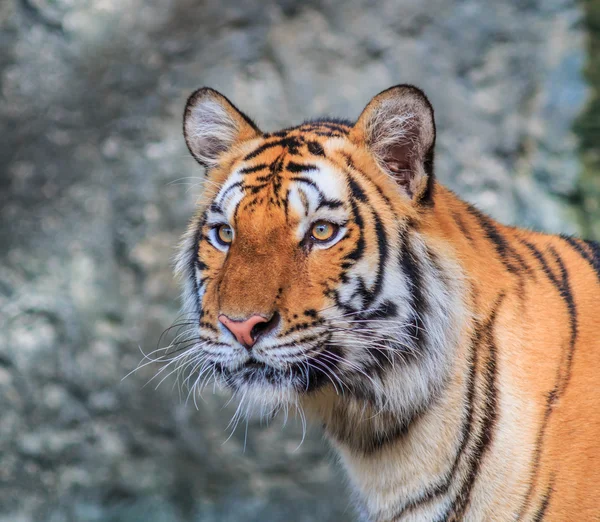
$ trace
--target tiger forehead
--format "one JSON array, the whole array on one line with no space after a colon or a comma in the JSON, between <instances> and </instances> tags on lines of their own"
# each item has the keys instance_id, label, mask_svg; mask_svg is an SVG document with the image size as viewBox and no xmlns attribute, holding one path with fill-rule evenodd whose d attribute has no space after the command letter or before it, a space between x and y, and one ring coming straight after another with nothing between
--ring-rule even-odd
<instances>
[{"instance_id":1,"label":"tiger forehead","mask_svg":"<svg viewBox=\"0 0 600 522\"><path fill-rule=\"evenodd\" d=\"M351 122L339 119L322 119L318 120L307 121L297 126L284 129L275 132L262 134L266 139L271 137L278 138L297 136L309 137L312 136L317 139L347 136L352 127Z\"/></svg>"},{"instance_id":2,"label":"tiger forehead","mask_svg":"<svg viewBox=\"0 0 600 522\"><path fill-rule=\"evenodd\" d=\"M211 207L211 211L226 216L233 223L242 211L253 213L260 207L280 208L287 215L290 210L307 215L321 207L335 208L342 206L341 199L345 184L339 182L336 165L330 162L326 152L326 142L331 139L345 139L350 129L347 124L331 121L308 122L297 127L264 135L260 142L254 142L253 148L247 151L235 162L233 170L221 188Z\"/></svg>"},{"instance_id":3,"label":"tiger forehead","mask_svg":"<svg viewBox=\"0 0 600 522\"><path fill-rule=\"evenodd\" d=\"M263 141L255 148L244 155L241 161L249 162L265 155L277 156L283 152L291 156L325 156L325 150L324 145L327 140L334 138L346 138L352 128L346 123L328 120L322 121L306 122L299 126L270 133L263 134Z\"/></svg>"}]
</instances>

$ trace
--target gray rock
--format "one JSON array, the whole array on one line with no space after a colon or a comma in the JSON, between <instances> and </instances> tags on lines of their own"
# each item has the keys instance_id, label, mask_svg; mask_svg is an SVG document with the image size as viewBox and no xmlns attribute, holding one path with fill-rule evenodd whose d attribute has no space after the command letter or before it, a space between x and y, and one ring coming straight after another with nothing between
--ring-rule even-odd
<instances>
[{"instance_id":1,"label":"gray rock","mask_svg":"<svg viewBox=\"0 0 600 522\"><path fill-rule=\"evenodd\" d=\"M540 1L429 0L269 1L116 0L6 0L0 4L0 165L0 522L52 522L315 521L352 520L349 495L316 426L301 445L300 424L263 426L254 421L229 436L227 426L236 406L222 407L228 398L208 393L198 407L178 395L171 379L143 387L159 368L151 365L122 380L157 343L163 331L178 319L178 288L171 274L171 258L202 188L202 173L186 151L181 135L181 113L186 96L199 85L210 85L225 93L269 131L324 113L355 118L372 95L398 82L419 84L429 93L436 109L439 132L437 171L442 181L501 220L565 232L577 232L571 200L580 168L571 126L587 95L579 72L584 58L576 0Z\"/></svg>"}]
</instances>

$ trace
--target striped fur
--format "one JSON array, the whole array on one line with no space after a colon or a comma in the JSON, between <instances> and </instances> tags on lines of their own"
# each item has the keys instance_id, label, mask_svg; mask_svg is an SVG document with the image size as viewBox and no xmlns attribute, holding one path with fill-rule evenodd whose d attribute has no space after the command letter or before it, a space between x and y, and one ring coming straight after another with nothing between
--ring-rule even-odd
<instances>
[{"instance_id":1,"label":"striped fur","mask_svg":"<svg viewBox=\"0 0 600 522\"><path fill-rule=\"evenodd\" d=\"M191 152L206 168L210 184L182 244L177 268L184 285L186 309L198 326L195 339L181 360L190 370L194 393L210 375L233 390L245 408L269 415L296 407L321 424L348 472L362 520L373 522L426 521L529 521L600 520L600 316L600 245L574 238L548 235L502 226L435 182L433 172L435 130L431 105L417 88L398 85L373 99L355 124L339 120L318 120L274 133L263 133L219 93L205 88L195 92L188 103L184 129ZM238 320L257 313L270 316L276 311L281 319L276 329L246 350L217 319L221 313ZM306 240L312 224L320 219L339 225L339 237L327 247ZM214 226L228 222L236 232L228 248L214 243Z\"/></svg>"}]
</instances>

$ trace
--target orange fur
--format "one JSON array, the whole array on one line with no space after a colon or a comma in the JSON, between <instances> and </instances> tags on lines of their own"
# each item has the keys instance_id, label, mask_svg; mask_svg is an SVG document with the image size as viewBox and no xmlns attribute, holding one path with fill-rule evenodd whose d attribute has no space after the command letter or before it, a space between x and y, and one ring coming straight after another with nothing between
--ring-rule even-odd
<instances>
[{"instance_id":1,"label":"orange fur","mask_svg":"<svg viewBox=\"0 0 600 522\"><path fill-rule=\"evenodd\" d=\"M199 309L202 323L217 333L219 313L238 320L253 314L281 314L281 335L310 328L315 315L336 305L332 294L348 269L343 266L363 236L365 272L378 273L382 254L391 265L402 246L395 237L410 237L414 248L426 249L429 265L418 267L423 277L436 266L448 289L457 291L456 347L440 374L444 375L426 406L417 410L406 425L395 424L400 414L385 402L370 402L349 386L349 397L341 397L334 375L314 392L300 395L299 402L314 418L323 423L352 478L369 521L426 520L424 513L445 513L443 520L600 520L600 322L597 308L600 301L600 273L594 270L600 263L591 243L503 226L475 210L436 182L430 204L417 202L427 189L428 179L421 170L406 183L406 193L372 152L367 121L383 102L406 93L389 90L375 99L355 126L336 122L307 124L269 136L254 132L231 104L225 107L241 127L239 136L208 173L216 188L208 191L189 234L199 231L192 249L201 264L205 287ZM286 196L303 173L294 164L313 165L336 181L344 195L344 205L353 200L357 219L349 220L344 240L327 249L303 250L295 232L304 218L296 208L286 207ZM246 168L244 192L234 214L235 239L227 252L210 247L210 225L202 221L230 174ZM428 493L431 483L450 472L452 480L445 492ZM378 374L375 378L387 390L404 386ZM389 246L383 251L376 230L384 230ZM360 450L374 438L384 439L376 449ZM413 169L415 160L409 156L405 167ZM410 113L428 110L422 103ZM358 184L360 192L352 194L351 184ZM472 431L459 436L463 425Z\"/></svg>"}]
</instances>

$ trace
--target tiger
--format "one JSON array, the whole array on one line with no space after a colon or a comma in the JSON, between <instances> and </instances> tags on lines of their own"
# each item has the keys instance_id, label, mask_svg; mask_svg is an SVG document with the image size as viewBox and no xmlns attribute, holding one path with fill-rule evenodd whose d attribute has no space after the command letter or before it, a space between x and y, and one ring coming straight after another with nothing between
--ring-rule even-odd
<instances>
[{"instance_id":1,"label":"tiger","mask_svg":"<svg viewBox=\"0 0 600 522\"><path fill-rule=\"evenodd\" d=\"M185 349L193 385L199 388L210 375L240 400L243 410L269 416L299 408L309 421L320 425L346 473L358 519L370 522L431 521L600 521L600 244L570 236L546 234L500 224L438 182L433 171L436 130L433 107L421 89L404 83L385 90L371 100L355 122L331 118L315 119L275 132L264 132L220 92L204 87L191 94L184 109L183 131L188 150L205 172L206 185L179 251L176 270L183 284L184 308L194 325L195 341Z\"/></svg>"}]
</instances>

